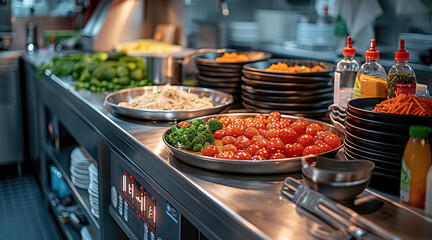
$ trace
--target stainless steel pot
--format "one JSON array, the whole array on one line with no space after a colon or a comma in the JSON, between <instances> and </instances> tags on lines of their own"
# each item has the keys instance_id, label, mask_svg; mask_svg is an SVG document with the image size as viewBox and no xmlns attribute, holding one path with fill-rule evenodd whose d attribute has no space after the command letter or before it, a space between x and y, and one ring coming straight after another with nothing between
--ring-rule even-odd
<instances>
[{"instance_id":1,"label":"stainless steel pot","mask_svg":"<svg viewBox=\"0 0 432 240\"><path fill-rule=\"evenodd\" d=\"M176 53L175 55L167 54L153 55L149 56L145 56L146 60L146 64L148 77L150 81L157 85L172 84L181 84L183 79L183 68L190 63L193 58L200 54L209 52L222 53L226 51L226 49L199 49L197 50L185 51L181 53Z\"/></svg>"}]
</instances>

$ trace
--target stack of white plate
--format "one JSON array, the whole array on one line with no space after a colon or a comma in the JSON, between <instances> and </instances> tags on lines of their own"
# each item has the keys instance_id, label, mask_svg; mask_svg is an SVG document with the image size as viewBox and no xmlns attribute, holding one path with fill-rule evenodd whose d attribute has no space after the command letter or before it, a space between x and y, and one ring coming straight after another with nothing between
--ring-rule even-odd
<instances>
[{"instance_id":1,"label":"stack of white plate","mask_svg":"<svg viewBox=\"0 0 432 240\"><path fill-rule=\"evenodd\" d=\"M90 174L90 182L88 186L89 200L90 201L91 213L97 218L99 218L99 202L98 181L98 171L96 166L94 162L91 162L88 167L88 170Z\"/></svg>"},{"instance_id":2,"label":"stack of white plate","mask_svg":"<svg viewBox=\"0 0 432 240\"><path fill-rule=\"evenodd\" d=\"M72 152L70 158L71 156L71 163L70 167L71 177L72 182L76 187L84 189L87 189L90 182L89 176L89 172L88 167L92 158L85 152L86 151L77 146Z\"/></svg>"},{"instance_id":3,"label":"stack of white plate","mask_svg":"<svg viewBox=\"0 0 432 240\"><path fill-rule=\"evenodd\" d=\"M253 22L243 21L236 21L234 22L230 22L228 26L228 34L229 38L231 41L244 42L255 42L258 40L257 27L257 23Z\"/></svg>"},{"instance_id":4,"label":"stack of white plate","mask_svg":"<svg viewBox=\"0 0 432 240\"><path fill-rule=\"evenodd\" d=\"M400 39L404 39L405 41L405 47L408 52L409 50L410 56L410 62L421 62L420 55L428 55L428 50L432 48L432 35L428 34L408 33L400 33Z\"/></svg>"}]
</instances>

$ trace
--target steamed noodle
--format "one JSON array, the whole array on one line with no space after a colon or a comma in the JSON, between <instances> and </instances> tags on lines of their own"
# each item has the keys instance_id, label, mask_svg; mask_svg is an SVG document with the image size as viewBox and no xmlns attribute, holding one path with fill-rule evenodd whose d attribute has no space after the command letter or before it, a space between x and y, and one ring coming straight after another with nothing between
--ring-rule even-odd
<instances>
[{"instance_id":1,"label":"steamed noodle","mask_svg":"<svg viewBox=\"0 0 432 240\"><path fill-rule=\"evenodd\" d=\"M148 92L140 96L134 98L127 102L120 102L118 106L124 107L128 107L140 109L161 110L195 110L200 109L209 108L214 106L212 99L205 97L200 97L196 94L192 93L188 93L180 90L176 87L168 85L166 85L156 92Z\"/></svg>"}]
</instances>

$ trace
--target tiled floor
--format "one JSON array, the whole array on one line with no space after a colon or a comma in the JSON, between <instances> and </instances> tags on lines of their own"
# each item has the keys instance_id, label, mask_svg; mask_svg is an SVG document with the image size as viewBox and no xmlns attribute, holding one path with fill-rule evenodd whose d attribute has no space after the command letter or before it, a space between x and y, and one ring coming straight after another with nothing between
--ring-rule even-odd
<instances>
[{"instance_id":1,"label":"tiled floor","mask_svg":"<svg viewBox=\"0 0 432 240\"><path fill-rule=\"evenodd\" d=\"M42 195L40 189L32 175L28 174L20 177L16 176L10 177L0 177L0 239L17 240L50 240L63 239L54 221L53 217L44 206Z\"/></svg>"}]
</instances>

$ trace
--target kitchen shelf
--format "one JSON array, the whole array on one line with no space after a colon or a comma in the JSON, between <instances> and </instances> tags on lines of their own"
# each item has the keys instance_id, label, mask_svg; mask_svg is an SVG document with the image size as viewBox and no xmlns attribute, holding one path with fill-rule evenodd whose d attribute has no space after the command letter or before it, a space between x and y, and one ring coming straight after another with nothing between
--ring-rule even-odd
<instances>
[{"instance_id":1,"label":"kitchen shelf","mask_svg":"<svg viewBox=\"0 0 432 240\"><path fill-rule=\"evenodd\" d=\"M75 147L77 147L76 145L65 147L62 152L56 150L51 146L44 145L45 150L50 158L51 158L62 174L66 182L72 191L72 194L75 199L83 209L86 217L92 227L98 230L99 233L100 227L100 222L91 212L90 205L89 194L86 190L78 188L72 183L71 178L71 174L69 168L69 162L70 154Z\"/></svg>"},{"instance_id":2,"label":"kitchen shelf","mask_svg":"<svg viewBox=\"0 0 432 240\"><path fill-rule=\"evenodd\" d=\"M50 200L49 196L49 192L48 189L44 189L44 192L43 190L46 199L48 199L48 203L55 216L56 221L57 219L58 224L63 232L67 240L79 240L82 238L80 233L75 230L71 225L70 223L62 223L61 217L61 213L57 211L57 209L52 203Z\"/></svg>"}]
</instances>

